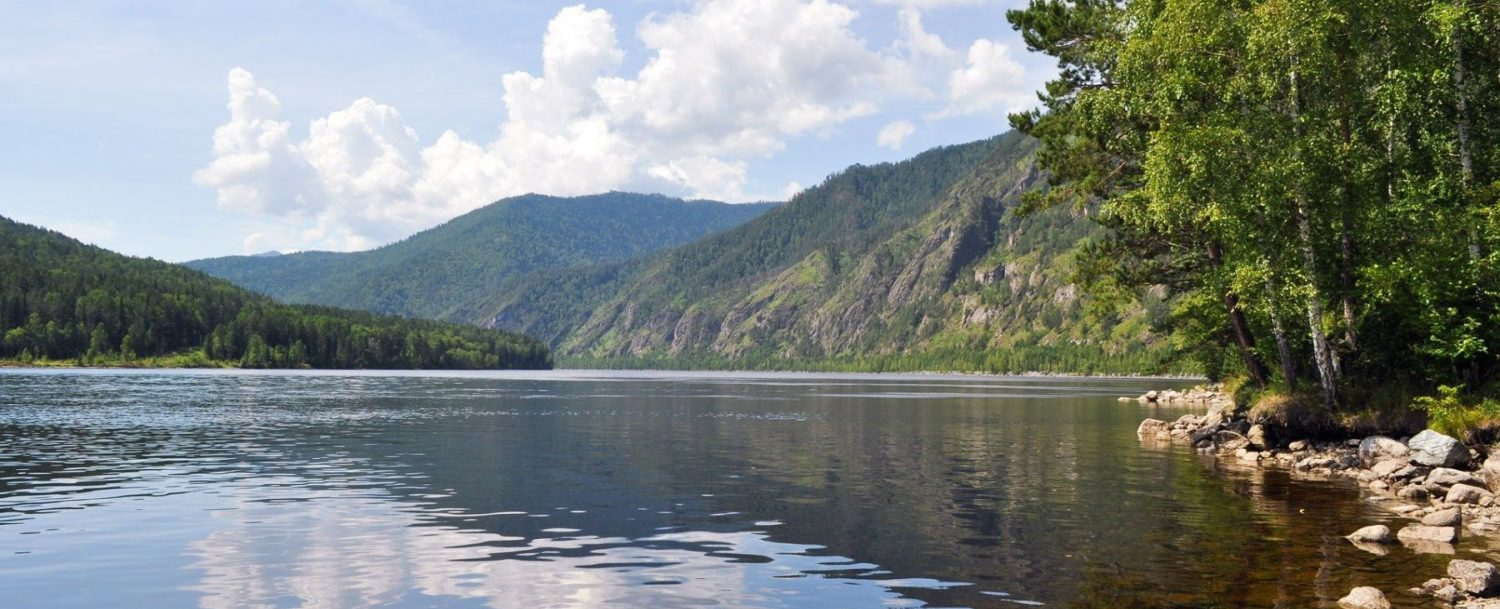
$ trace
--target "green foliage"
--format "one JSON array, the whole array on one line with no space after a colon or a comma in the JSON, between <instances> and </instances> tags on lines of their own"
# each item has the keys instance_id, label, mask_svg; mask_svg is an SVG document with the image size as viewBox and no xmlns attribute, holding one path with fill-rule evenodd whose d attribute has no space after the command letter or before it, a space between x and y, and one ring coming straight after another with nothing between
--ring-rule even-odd
<instances>
[{"instance_id":1,"label":"green foliage","mask_svg":"<svg viewBox=\"0 0 1500 609\"><path fill-rule=\"evenodd\" d=\"M1108 233L1081 267L1096 297L1168 287L1171 314L1149 316L1210 372L1247 373L1257 386L1317 384L1326 403L1357 407L1350 395L1371 384L1431 391L1439 385L1462 385L1474 392L1500 369L1500 227L1495 184L1500 183L1500 3L1463 0L1254 0L1242 3L1222 0L1036 0L1007 16L1032 49L1057 57L1061 72L1042 95L1043 108L1011 118L1016 127L1040 139L1039 165L1049 173L1049 186L1030 195L1037 207L1095 208ZM1267 375L1265 361L1280 363L1277 378Z\"/></svg>"},{"instance_id":2,"label":"green foliage","mask_svg":"<svg viewBox=\"0 0 1500 609\"><path fill-rule=\"evenodd\" d=\"M59 234L0 218L0 360L12 359L22 363L68 361L90 365L147 363L168 358L173 364L231 362L247 367L382 368L549 368L551 354L541 342L516 334L432 321L406 319L320 307L283 305L196 271L153 260L127 257L83 244Z\"/></svg>"},{"instance_id":3,"label":"green foliage","mask_svg":"<svg viewBox=\"0 0 1500 609\"><path fill-rule=\"evenodd\" d=\"M1443 385L1438 388L1437 396L1423 396L1415 399L1413 405L1427 414L1429 428L1457 438L1469 438L1482 427L1500 421L1500 401L1488 398L1482 399L1474 399L1464 396L1460 387Z\"/></svg>"},{"instance_id":4,"label":"green foliage","mask_svg":"<svg viewBox=\"0 0 1500 609\"><path fill-rule=\"evenodd\" d=\"M185 265L286 302L325 305L406 316L465 321L475 318L475 310L508 292L534 270L568 268L621 260L680 244L740 224L771 209L775 204L727 204L708 201L687 201L663 196L613 192L599 195L569 198L529 195L502 200L402 240L373 250L352 253L308 252L285 255L239 256L192 261Z\"/></svg>"}]
</instances>

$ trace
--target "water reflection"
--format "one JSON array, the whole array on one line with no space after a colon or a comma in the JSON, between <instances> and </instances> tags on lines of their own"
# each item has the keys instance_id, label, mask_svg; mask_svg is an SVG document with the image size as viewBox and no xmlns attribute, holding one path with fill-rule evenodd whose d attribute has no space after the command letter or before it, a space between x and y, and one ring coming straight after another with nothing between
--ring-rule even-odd
<instances>
[{"instance_id":1,"label":"water reflection","mask_svg":"<svg viewBox=\"0 0 1500 609\"><path fill-rule=\"evenodd\" d=\"M0 371L0 595L24 607L466 607L874 607L883 606L1010 607L1030 603L1082 607L1318 606L1365 582L1396 590L1440 572L1447 559L1393 547L1384 557L1343 541L1343 523L1388 518L1347 487L1299 484L1283 475L1140 443L1133 430L1148 409L1113 397L1142 391L1140 382L982 377L532 373L528 374L42 373ZM1466 540L1459 553L1491 551ZM1399 606L1426 606L1393 594Z\"/></svg>"}]
</instances>

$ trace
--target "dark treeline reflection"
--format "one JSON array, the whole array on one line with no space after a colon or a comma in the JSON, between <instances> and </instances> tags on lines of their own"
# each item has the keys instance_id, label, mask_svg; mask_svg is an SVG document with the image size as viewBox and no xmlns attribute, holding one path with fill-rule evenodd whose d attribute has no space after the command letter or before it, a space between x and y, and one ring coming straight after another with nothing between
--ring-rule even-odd
<instances>
[{"instance_id":1,"label":"dark treeline reflection","mask_svg":"<svg viewBox=\"0 0 1500 609\"><path fill-rule=\"evenodd\" d=\"M917 606L1015 607L1014 600L1078 607L1162 607L1317 606L1367 582L1398 591L1442 571L1447 558L1395 549L1383 557L1363 552L1340 538L1348 524L1381 519L1350 487L1292 482L1283 474L1238 468L1138 442L1133 431L1146 409L1113 401L1141 383L941 377L715 377L579 379L563 373L495 378L208 374L0 375L0 547L44 552L5 557L25 568L56 564L116 543L142 549L130 535L70 539L44 530L107 518L124 530L141 528L122 507L133 503L184 523L178 542L159 532L145 550L158 578L183 589L183 606L231 606L282 599L310 606L408 606L440 598L493 607L546 598L556 606L687 606L706 601L742 607ZM60 582L41 579L12 590L22 598Z\"/></svg>"}]
</instances>

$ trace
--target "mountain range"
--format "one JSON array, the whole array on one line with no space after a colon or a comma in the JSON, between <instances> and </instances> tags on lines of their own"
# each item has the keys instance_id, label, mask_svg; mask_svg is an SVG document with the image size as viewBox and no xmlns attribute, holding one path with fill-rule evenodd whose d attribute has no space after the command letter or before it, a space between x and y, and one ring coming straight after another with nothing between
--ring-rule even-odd
<instances>
[{"instance_id":1,"label":"mountain range","mask_svg":"<svg viewBox=\"0 0 1500 609\"><path fill-rule=\"evenodd\" d=\"M440 226L372 250L348 253L316 252L223 257L187 262L186 266L212 274L285 302L317 304L406 316L467 321L474 317L473 308L510 291L507 285L538 269L573 267L623 259L681 244L752 219L775 205L766 203L737 205L708 201L687 201L664 196L613 192L604 194L570 198L528 195L503 200L455 218Z\"/></svg>"},{"instance_id":2,"label":"mountain range","mask_svg":"<svg viewBox=\"0 0 1500 609\"><path fill-rule=\"evenodd\" d=\"M1036 141L1013 132L976 142L933 149L902 162L851 166L780 205L733 205L622 193L567 199L531 195L501 201L387 247L353 254L314 253L201 260L188 265L281 299L454 321L524 332L550 344L564 364L593 366L911 370L1143 372L1172 369L1169 346L1149 329L1166 311L1162 293L1152 292L1126 303L1086 303L1071 277L1078 248L1103 234L1083 211L1057 208L1020 214L1021 195L1045 183L1035 164Z\"/></svg>"}]
</instances>

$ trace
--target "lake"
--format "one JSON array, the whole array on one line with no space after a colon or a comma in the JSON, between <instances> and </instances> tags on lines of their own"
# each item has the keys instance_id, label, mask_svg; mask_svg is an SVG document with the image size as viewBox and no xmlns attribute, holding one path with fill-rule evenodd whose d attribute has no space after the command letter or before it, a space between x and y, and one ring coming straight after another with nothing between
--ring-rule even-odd
<instances>
[{"instance_id":1,"label":"lake","mask_svg":"<svg viewBox=\"0 0 1500 609\"><path fill-rule=\"evenodd\" d=\"M1431 606L1399 591L1441 574L1451 556L1419 554L1398 546L1382 557L1357 549L1340 537L1361 525L1396 521L1346 482L1303 482L1136 439L1135 428L1144 417L1173 418L1187 411L1116 400L1182 382L985 376L596 372L467 373L42 370L0 370L0 607L25 608L204 607L696 607L1326 607L1356 585L1378 585L1399 606ZM1458 553L1490 555L1491 549L1465 541Z\"/></svg>"}]
</instances>

